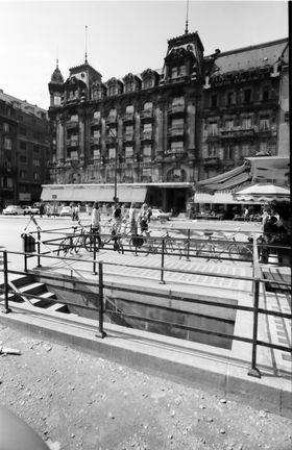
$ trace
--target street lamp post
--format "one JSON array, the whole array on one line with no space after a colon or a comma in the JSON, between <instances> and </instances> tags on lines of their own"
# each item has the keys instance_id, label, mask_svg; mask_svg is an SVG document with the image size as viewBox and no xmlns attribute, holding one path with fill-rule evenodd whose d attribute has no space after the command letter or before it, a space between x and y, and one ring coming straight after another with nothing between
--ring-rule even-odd
<instances>
[{"instance_id":1,"label":"street lamp post","mask_svg":"<svg viewBox=\"0 0 292 450\"><path fill-rule=\"evenodd\" d=\"M114 177L114 195L113 200L114 202L118 202L117 189L117 176L119 159L118 148L118 136L111 133L111 129L108 125L107 128L108 132L109 130L109 137L113 138L114 139L115 147L115 158Z\"/></svg>"}]
</instances>

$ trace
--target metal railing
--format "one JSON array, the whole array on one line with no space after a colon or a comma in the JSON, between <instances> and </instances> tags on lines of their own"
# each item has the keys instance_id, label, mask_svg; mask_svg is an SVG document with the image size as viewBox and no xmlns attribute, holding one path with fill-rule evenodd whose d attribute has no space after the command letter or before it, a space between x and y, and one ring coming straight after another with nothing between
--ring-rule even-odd
<instances>
[{"instance_id":1,"label":"metal railing","mask_svg":"<svg viewBox=\"0 0 292 450\"><path fill-rule=\"evenodd\" d=\"M41 252L41 230L36 231L37 251L33 253L2 251L3 269L0 270L4 274L2 288L3 292L4 312L7 313L11 312L9 297L11 290L8 278L9 274L20 274L37 273L43 279L58 279L58 275L50 275L45 272L36 272L28 269L28 258L36 258L37 263L36 268L41 268L41 259L63 261L70 270L71 280L74 273L78 276L73 278L83 285L95 287L97 300L94 308L82 304L82 308L98 310L98 335L105 338L104 325L105 303L104 289L108 286L104 279L104 268L117 266L123 268L146 269L158 274L157 281L165 284L165 273L186 274L194 276L201 275L208 277L239 280L252 282L253 306L237 305L222 301L215 303L211 300L181 295L172 295L170 299L182 302L189 302L200 305L207 305L211 308L216 307L249 312L253 315L253 329L251 337L240 336L171 322L147 317L121 313L123 319L133 320L160 325L168 325L172 327L202 334L224 338L234 341L241 341L252 345L251 365L247 375L258 377L262 376L257 366L257 352L259 347L264 347L285 352L291 352L291 347L263 341L258 338L258 326L260 314L288 319L292 318L291 314L284 313L261 307L259 303L261 290L265 292L265 285L271 281L264 278L260 264L258 252L259 248L255 238L252 243L253 259L253 275L249 277L196 270L182 270L170 268L166 264L165 239L161 239L161 260L160 265L155 267L142 265L98 261L96 247L93 253L93 260L81 260L84 265L92 265L93 270L81 269L74 268L70 263L80 261L72 257L61 257L55 255L55 250ZM8 254L22 255L24 262L24 271L11 270L8 266ZM118 285L113 288L117 291L137 294L141 294L141 289ZM290 291L291 286L288 282L276 281L272 282ZM85 275L89 273L98 276L98 283L90 281ZM169 298L167 294L162 292L158 294L160 298ZM80 306L62 299L62 303L74 306ZM182 310L171 307L172 312L182 312ZM25 294L26 297L38 298L38 296ZM51 232L60 232L60 229L51 230ZM188 231L188 242L190 242L190 231ZM51 244L56 239L48 240ZM126 300L122 300L132 302L135 300Z\"/></svg>"}]
</instances>

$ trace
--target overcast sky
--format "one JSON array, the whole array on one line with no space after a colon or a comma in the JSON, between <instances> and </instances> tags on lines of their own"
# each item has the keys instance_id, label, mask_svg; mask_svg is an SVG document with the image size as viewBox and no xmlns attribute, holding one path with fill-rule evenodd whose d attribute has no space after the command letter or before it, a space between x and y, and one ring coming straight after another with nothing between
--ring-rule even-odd
<instances>
[{"instance_id":1,"label":"overcast sky","mask_svg":"<svg viewBox=\"0 0 292 450\"><path fill-rule=\"evenodd\" d=\"M85 25L88 25L88 55L89 63L102 73L104 82L112 76L121 77L130 72L138 73L149 67L155 69L162 67L167 47L167 39L183 34L185 26L187 0L165 1L161 0L109 1L20 1L16 2L0 0L0 89L9 94L46 108L50 105L47 85L55 66L56 59L58 55L63 76L67 77L69 68L83 62L85 43ZM198 32L205 48L205 54L212 53L217 47L223 51L273 40L288 36L288 7L285 1L189 1L189 30Z\"/></svg>"}]
</instances>

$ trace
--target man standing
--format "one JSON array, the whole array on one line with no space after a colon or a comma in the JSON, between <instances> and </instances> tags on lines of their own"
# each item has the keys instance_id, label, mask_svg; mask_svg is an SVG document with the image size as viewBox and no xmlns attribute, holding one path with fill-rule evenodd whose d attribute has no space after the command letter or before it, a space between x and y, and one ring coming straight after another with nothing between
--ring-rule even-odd
<instances>
[{"instance_id":1,"label":"man standing","mask_svg":"<svg viewBox=\"0 0 292 450\"><path fill-rule=\"evenodd\" d=\"M98 242L98 246L99 248L103 245L102 244L100 236L100 221L101 219L99 206L98 202L95 202L93 206L91 217L91 228L94 236L97 238Z\"/></svg>"}]
</instances>

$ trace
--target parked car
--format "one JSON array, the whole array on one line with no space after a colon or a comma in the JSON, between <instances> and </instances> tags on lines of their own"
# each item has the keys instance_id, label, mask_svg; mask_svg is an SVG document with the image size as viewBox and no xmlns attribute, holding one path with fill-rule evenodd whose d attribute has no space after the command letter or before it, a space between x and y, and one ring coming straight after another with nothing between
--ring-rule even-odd
<instances>
[{"instance_id":1,"label":"parked car","mask_svg":"<svg viewBox=\"0 0 292 450\"><path fill-rule=\"evenodd\" d=\"M60 212L60 216L71 216L72 214L71 207L69 206L63 206Z\"/></svg>"},{"instance_id":2,"label":"parked car","mask_svg":"<svg viewBox=\"0 0 292 450\"><path fill-rule=\"evenodd\" d=\"M170 220L171 215L170 211L169 213L166 213L159 209L154 208L152 211L151 220L155 220L168 221Z\"/></svg>"},{"instance_id":3,"label":"parked car","mask_svg":"<svg viewBox=\"0 0 292 450\"><path fill-rule=\"evenodd\" d=\"M24 206L23 213L25 215L35 215L40 213L40 209L38 207L34 206L26 206L25 208Z\"/></svg>"},{"instance_id":4,"label":"parked car","mask_svg":"<svg viewBox=\"0 0 292 450\"><path fill-rule=\"evenodd\" d=\"M18 205L9 205L3 210L3 214L6 215L23 215L23 209Z\"/></svg>"}]
</instances>

